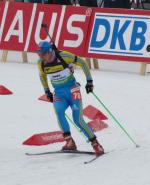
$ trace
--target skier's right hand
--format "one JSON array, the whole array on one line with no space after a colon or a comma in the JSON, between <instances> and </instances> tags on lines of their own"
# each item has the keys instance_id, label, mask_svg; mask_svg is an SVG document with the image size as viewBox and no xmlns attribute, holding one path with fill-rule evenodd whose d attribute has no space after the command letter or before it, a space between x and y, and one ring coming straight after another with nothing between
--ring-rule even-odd
<instances>
[{"instance_id":1,"label":"skier's right hand","mask_svg":"<svg viewBox=\"0 0 150 185\"><path fill-rule=\"evenodd\" d=\"M53 94L52 91L51 93L49 89L45 89L45 93L50 102L53 102Z\"/></svg>"}]
</instances>

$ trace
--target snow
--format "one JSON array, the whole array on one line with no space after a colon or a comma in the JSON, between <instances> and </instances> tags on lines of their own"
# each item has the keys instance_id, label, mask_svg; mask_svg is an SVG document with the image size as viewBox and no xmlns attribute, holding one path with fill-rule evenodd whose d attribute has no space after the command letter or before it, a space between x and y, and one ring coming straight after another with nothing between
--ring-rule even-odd
<instances>
[{"instance_id":1,"label":"snow","mask_svg":"<svg viewBox=\"0 0 150 185\"><path fill-rule=\"evenodd\" d=\"M26 64L14 62L7 63L0 63L0 84L13 91L13 95L0 95L0 184L5 185L94 185L150 185L149 173L150 169L150 115L149 111L150 99L150 75L140 76L137 71L139 64L131 68L134 64L123 63L117 65L126 65L123 71L119 66L117 70L106 68L108 64L104 66L102 70L92 70L92 74L94 79L95 90L94 91L105 105L120 122L135 141L135 142L141 146L137 149L127 136L106 112L93 95L87 95L84 90L85 80L83 72L77 68L75 75L82 85L81 89L83 97L83 101L84 107L90 104L98 108L110 118L106 122L110 127L96 134L100 142L108 153L91 164L82 164L87 160L91 159L91 156L85 155L65 154L38 156L26 156L24 152L43 152L57 150L63 145L63 143L37 147L25 146L21 143L35 133L39 133L59 130L53 107L50 103L39 101L38 98L43 94L43 90L39 80L37 67L34 63ZM93 150L90 145L72 125L71 127L73 136L80 150ZM68 110L67 115L71 116L70 110Z\"/></svg>"}]
</instances>

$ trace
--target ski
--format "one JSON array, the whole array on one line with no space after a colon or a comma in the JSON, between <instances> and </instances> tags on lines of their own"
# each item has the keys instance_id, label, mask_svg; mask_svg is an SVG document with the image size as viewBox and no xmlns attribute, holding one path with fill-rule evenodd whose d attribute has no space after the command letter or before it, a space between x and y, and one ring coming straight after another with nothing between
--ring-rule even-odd
<instances>
[{"instance_id":1,"label":"ski","mask_svg":"<svg viewBox=\"0 0 150 185\"><path fill-rule=\"evenodd\" d=\"M89 160L90 161L85 161L84 164L88 164L92 162L101 157L102 157L107 154L113 151L115 150L112 150L112 151L106 152L103 154L99 156L96 156Z\"/></svg>"},{"instance_id":2,"label":"ski","mask_svg":"<svg viewBox=\"0 0 150 185\"><path fill-rule=\"evenodd\" d=\"M66 150L59 150L57 151L51 151L47 152L35 153L25 153L26 155L31 156L43 155L56 154L82 154L95 155L95 153L94 152L86 151L74 150L76 151Z\"/></svg>"},{"instance_id":3,"label":"ski","mask_svg":"<svg viewBox=\"0 0 150 185\"><path fill-rule=\"evenodd\" d=\"M85 161L84 164L88 164L94 161L100 157L101 157L105 154L103 154L99 156L96 156L88 161Z\"/></svg>"}]
</instances>

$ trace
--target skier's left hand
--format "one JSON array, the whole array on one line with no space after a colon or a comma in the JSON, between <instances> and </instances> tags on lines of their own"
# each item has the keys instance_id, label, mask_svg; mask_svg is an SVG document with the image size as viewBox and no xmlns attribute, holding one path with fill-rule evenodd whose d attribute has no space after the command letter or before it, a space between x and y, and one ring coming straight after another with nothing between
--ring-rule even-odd
<instances>
[{"instance_id":1,"label":"skier's left hand","mask_svg":"<svg viewBox=\"0 0 150 185\"><path fill-rule=\"evenodd\" d=\"M87 83L85 87L87 93L89 93L93 92L93 88L94 88L93 84L93 80L87 80Z\"/></svg>"}]
</instances>

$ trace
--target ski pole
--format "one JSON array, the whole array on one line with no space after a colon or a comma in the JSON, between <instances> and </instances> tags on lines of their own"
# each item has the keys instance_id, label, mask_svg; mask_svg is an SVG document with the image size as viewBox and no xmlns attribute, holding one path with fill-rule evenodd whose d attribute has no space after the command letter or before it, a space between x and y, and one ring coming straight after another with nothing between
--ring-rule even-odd
<instances>
[{"instance_id":1,"label":"ski pole","mask_svg":"<svg viewBox=\"0 0 150 185\"><path fill-rule=\"evenodd\" d=\"M85 136L80 128L76 126L76 124L71 120L69 116L65 113L65 115L70 122L71 123L73 124L76 129L80 132L87 142L88 142L88 140Z\"/></svg>"},{"instance_id":2,"label":"ski pole","mask_svg":"<svg viewBox=\"0 0 150 185\"><path fill-rule=\"evenodd\" d=\"M115 122L124 132L128 137L130 140L130 142L131 140L133 144L134 143L136 147L140 147L139 146L130 135L127 131L115 117L110 111L104 104L97 95L93 92L92 93L94 96L103 107Z\"/></svg>"}]
</instances>

